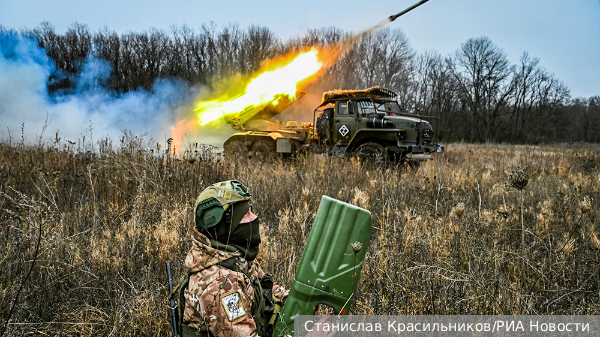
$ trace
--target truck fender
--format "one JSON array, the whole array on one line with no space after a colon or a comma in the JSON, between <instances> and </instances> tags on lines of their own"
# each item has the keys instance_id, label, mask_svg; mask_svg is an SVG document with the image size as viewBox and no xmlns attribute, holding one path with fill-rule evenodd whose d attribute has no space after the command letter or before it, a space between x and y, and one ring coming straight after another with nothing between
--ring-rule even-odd
<instances>
[{"instance_id":1,"label":"truck fender","mask_svg":"<svg viewBox=\"0 0 600 337\"><path fill-rule=\"evenodd\" d=\"M284 138L284 135L278 132L270 132L269 135L272 139L276 141L281 138Z\"/></svg>"},{"instance_id":2,"label":"truck fender","mask_svg":"<svg viewBox=\"0 0 600 337\"><path fill-rule=\"evenodd\" d=\"M378 143L389 143L395 145L397 144L396 135L402 130L398 129L393 129L381 130L383 129L371 130L367 129L357 131L353 138L350 141L347 148L346 153L351 153L362 144L370 141Z\"/></svg>"},{"instance_id":3,"label":"truck fender","mask_svg":"<svg viewBox=\"0 0 600 337\"><path fill-rule=\"evenodd\" d=\"M231 136L224 143L224 147L228 144L233 141L240 141L246 145L246 146L250 146L259 140L273 138L268 136L270 135L264 134L254 134L247 132L249 133L237 133Z\"/></svg>"},{"instance_id":4,"label":"truck fender","mask_svg":"<svg viewBox=\"0 0 600 337\"><path fill-rule=\"evenodd\" d=\"M235 141L240 141L244 143L245 143L247 134L235 134L231 136L224 142L224 144L222 145L227 146L230 142Z\"/></svg>"}]
</instances>

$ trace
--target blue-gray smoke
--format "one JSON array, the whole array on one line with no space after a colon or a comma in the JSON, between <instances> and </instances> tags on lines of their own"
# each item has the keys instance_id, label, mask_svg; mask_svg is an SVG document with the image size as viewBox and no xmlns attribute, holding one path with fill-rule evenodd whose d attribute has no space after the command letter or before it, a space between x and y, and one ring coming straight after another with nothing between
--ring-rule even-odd
<instances>
[{"instance_id":1,"label":"blue-gray smoke","mask_svg":"<svg viewBox=\"0 0 600 337\"><path fill-rule=\"evenodd\" d=\"M10 134L13 143L21 141L23 123L23 132L26 144L39 141L46 123L48 124L42 139L55 138L56 132L61 139L76 141L85 135L89 141L91 136L95 140L108 136L116 141L125 129L139 135L147 133L149 137L162 141L172 135L170 129L183 115L189 115L190 103L197 94L197 90L180 81L161 79L157 80L150 91L140 90L120 95L105 89L103 85L111 73L110 63L90 56L75 79L75 89L67 94L49 94L47 89L48 77L56 69L53 63L34 40L12 31L3 30L0 25L0 141L7 142Z\"/></svg>"}]
</instances>

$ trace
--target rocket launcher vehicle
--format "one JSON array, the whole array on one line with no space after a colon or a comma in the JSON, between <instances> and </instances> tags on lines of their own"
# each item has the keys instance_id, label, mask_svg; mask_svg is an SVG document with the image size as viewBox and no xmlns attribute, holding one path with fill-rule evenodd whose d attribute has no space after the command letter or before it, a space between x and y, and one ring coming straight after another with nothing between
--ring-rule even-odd
<instances>
[{"instance_id":1,"label":"rocket launcher vehicle","mask_svg":"<svg viewBox=\"0 0 600 337\"><path fill-rule=\"evenodd\" d=\"M294 335L294 316L299 315L313 315L318 304L324 304L333 308L336 314L347 314L352 304L353 296L358 284L367 248L369 244L371 233L371 213L364 209L323 195L314 222L292 284L289 295L276 323L273 336Z\"/></svg>"},{"instance_id":2,"label":"rocket launcher vehicle","mask_svg":"<svg viewBox=\"0 0 600 337\"><path fill-rule=\"evenodd\" d=\"M239 113L227 114L223 116L226 123L231 125L236 130L245 130L244 125L253 120L269 120L279 114L293 103L303 97L305 93L304 91L297 91L295 98L290 98L286 95L279 95L272 100L266 103L247 107Z\"/></svg>"}]
</instances>

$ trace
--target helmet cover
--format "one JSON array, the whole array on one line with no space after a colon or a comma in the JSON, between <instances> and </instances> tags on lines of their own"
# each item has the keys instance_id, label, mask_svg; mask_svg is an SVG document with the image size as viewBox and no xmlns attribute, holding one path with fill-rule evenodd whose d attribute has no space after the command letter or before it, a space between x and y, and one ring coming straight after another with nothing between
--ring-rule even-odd
<instances>
[{"instance_id":1,"label":"helmet cover","mask_svg":"<svg viewBox=\"0 0 600 337\"><path fill-rule=\"evenodd\" d=\"M232 227L236 227L250 207L248 202L251 196L246 187L238 181L230 180L211 185L202 192L196 200L195 209L195 225L197 229L201 231L215 226L221 222L225 216L229 218ZM236 207L230 207L235 203Z\"/></svg>"}]
</instances>

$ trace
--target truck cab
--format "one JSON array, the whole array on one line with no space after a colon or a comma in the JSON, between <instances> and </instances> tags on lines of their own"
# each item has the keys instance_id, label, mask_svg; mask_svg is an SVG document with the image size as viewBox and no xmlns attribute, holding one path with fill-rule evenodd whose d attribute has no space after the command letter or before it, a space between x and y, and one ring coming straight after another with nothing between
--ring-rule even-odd
<instances>
[{"instance_id":1,"label":"truck cab","mask_svg":"<svg viewBox=\"0 0 600 337\"><path fill-rule=\"evenodd\" d=\"M433 128L429 121L435 118L403 113L397 102L397 95L389 90L374 87L366 90L337 90L324 93L322 103L315 111L317 133L322 143L330 147L333 155L338 156L356 155L363 158L368 157L373 160L375 156L384 161L392 160L399 161L405 161L414 164L431 158L431 153L443 151L443 146L439 146Z\"/></svg>"}]
</instances>

